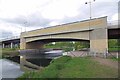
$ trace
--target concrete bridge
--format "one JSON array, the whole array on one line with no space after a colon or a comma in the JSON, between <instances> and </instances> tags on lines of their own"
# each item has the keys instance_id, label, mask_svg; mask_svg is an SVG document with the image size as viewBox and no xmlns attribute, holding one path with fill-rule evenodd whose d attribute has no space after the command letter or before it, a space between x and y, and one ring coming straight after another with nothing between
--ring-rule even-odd
<instances>
[{"instance_id":1,"label":"concrete bridge","mask_svg":"<svg viewBox=\"0 0 120 80\"><path fill-rule=\"evenodd\" d=\"M7 39L1 40L0 42L2 46L2 48L6 48L8 47L13 48L16 44L18 47L20 43L20 49L37 49L42 48L44 44L46 44L50 42L67 41L85 41L90 42L90 47L91 51L96 51L101 52L99 53L106 51L104 50L108 49L108 39L118 39L120 34L120 27L119 29L118 24L112 25L113 24L108 25L107 21L107 17L100 17L102 18L91 19L93 20L88 20L77 22L70 23L61 25L53 26L54 27L49 27L41 29L39 29L27 32L23 32L20 37L15 37ZM100 43L104 43L104 45L102 44Z\"/></svg>"},{"instance_id":2,"label":"concrete bridge","mask_svg":"<svg viewBox=\"0 0 120 80\"><path fill-rule=\"evenodd\" d=\"M97 18L90 20L86 20L84 21L71 23L60 25L55 26L41 29L39 29L27 32L23 32L21 35L20 40L20 49L38 49L43 47L43 45L51 42L64 41L90 41L90 52L94 52L103 53L107 50L108 50L108 38L118 38L118 34L120 34L120 33L117 33L120 31L117 26L108 27L107 22L107 17L100 17L102 18Z\"/></svg>"},{"instance_id":3,"label":"concrete bridge","mask_svg":"<svg viewBox=\"0 0 120 80\"><path fill-rule=\"evenodd\" d=\"M1 43L2 48L12 48L10 49L15 48L17 47L18 49L20 46L20 37L19 36L15 36L13 37L12 37L0 40L0 45Z\"/></svg>"}]
</instances>

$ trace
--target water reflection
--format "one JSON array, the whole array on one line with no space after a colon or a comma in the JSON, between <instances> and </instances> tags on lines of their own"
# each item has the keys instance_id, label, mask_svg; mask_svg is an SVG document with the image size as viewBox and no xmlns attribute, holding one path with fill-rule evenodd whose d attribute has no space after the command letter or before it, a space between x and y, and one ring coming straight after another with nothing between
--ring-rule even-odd
<instances>
[{"instance_id":1,"label":"water reflection","mask_svg":"<svg viewBox=\"0 0 120 80\"><path fill-rule=\"evenodd\" d=\"M59 49L27 49L25 50L20 50L20 54L21 58L23 56L25 56L26 60L27 61L33 64L41 67L45 67L49 65L52 59L59 57L63 55L63 50ZM32 68L32 67L25 65L27 67Z\"/></svg>"},{"instance_id":2,"label":"water reflection","mask_svg":"<svg viewBox=\"0 0 120 80\"><path fill-rule=\"evenodd\" d=\"M0 66L1 64L0 69L0 74L1 72L0 78L16 78L22 75L24 72L20 70L20 68L19 64L13 62L5 59L1 59L0 62Z\"/></svg>"},{"instance_id":3,"label":"water reflection","mask_svg":"<svg viewBox=\"0 0 120 80\"><path fill-rule=\"evenodd\" d=\"M20 50L20 55L23 56L25 55L27 59L28 58L40 58L53 59L55 58L63 55L63 50L59 50L49 49L28 49L24 50Z\"/></svg>"}]
</instances>

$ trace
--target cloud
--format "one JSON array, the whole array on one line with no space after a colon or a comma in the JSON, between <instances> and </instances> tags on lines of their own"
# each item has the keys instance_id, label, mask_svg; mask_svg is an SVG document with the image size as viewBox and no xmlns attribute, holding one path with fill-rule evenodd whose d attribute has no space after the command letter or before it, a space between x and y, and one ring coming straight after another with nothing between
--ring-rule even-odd
<instances>
[{"instance_id":1,"label":"cloud","mask_svg":"<svg viewBox=\"0 0 120 80\"><path fill-rule=\"evenodd\" d=\"M116 13L112 16L112 20L118 20L118 13Z\"/></svg>"},{"instance_id":2,"label":"cloud","mask_svg":"<svg viewBox=\"0 0 120 80\"><path fill-rule=\"evenodd\" d=\"M8 32L12 33L12 34L17 36L18 35L19 35L22 30L23 27L22 26L11 23L7 23L3 21L0 20L0 33L1 31L3 35L5 32L10 33ZM12 36L12 35L11 34L11 36Z\"/></svg>"},{"instance_id":3,"label":"cloud","mask_svg":"<svg viewBox=\"0 0 120 80\"><path fill-rule=\"evenodd\" d=\"M1 18L1 20L5 21L3 22L11 23L19 25L26 27L38 27L47 26L45 25L49 24L50 20L48 19L43 18L39 13L35 13L27 16L19 16L11 19L7 18Z\"/></svg>"},{"instance_id":4,"label":"cloud","mask_svg":"<svg viewBox=\"0 0 120 80\"><path fill-rule=\"evenodd\" d=\"M54 22L49 23L49 26L53 26L61 24L58 22L53 21Z\"/></svg>"},{"instance_id":5,"label":"cloud","mask_svg":"<svg viewBox=\"0 0 120 80\"><path fill-rule=\"evenodd\" d=\"M42 12L41 12L43 17L49 19L63 19L65 17L74 17L78 15L79 13L78 9L80 8L80 0L54 0L50 3L52 4L47 5Z\"/></svg>"},{"instance_id":6,"label":"cloud","mask_svg":"<svg viewBox=\"0 0 120 80\"><path fill-rule=\"evenodd\" d=\"M2 30L2 32L0 34L0 39L8 38L12 36L13 36L12 32L10 32Z\"/></svg>"},{"instance_id":7,"label":"cloud","mask_svg":"<svg viewBox=\"0 0 120 80\"><path fill-rule=\"evenodd\" d=\"M85 3L86 1L88 2L89 0L1 0L0 5L0 31L10 32L14 35L19 35L22 30L22 33L26 29L27 31L36 29L46 27L62 24L78 21L82 21L83 20L89 19L90 15L90 10L89 3L87 6ZM118 9L118 1L120 0L97 0L94 2L92 2L92 18L102 17L104 16L108 16L108 20L114 20L118 19L116 17Z\"/></svg>"},{"instance_id":8,"label":"cloud","mask_svg":"<svg viewBox=\"0 0 120 80\"><path fill-rule=\"evenodd\" d=\"M26 16L31 14L32 13L36 12L37 10L41 11L45 4L46 5L51 1L49 0L0 0L0 17L3 18L14 18L20 15L22 15Z\"/></svg>"}]
</instances>

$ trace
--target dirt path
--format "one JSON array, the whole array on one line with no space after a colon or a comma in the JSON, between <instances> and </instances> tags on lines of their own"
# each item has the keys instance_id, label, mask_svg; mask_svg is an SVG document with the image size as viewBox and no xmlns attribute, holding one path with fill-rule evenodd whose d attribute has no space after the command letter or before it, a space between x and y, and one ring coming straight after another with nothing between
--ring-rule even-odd
<instances>
[{"instance_id":1,"label":"dirt path","mask_svg":"<svg viewBox=\"0 0 120 80\"><path fill-rule=\"evenodd\" d=\"M118 69L118 61L114 61L110 59L108 59L97 57L92 57L91 59L98 62L103 65L107 65L106 66ZM69 53L68 52L68 56L75 57L82 57L87 56L87 51L73 51ZM84 53L84 54L83 55L83 53Z\"/></svg>"},{"instance_id":2,"label":"dirt path","mask_svg":"<svg viewBox=\"0 0 120 80\"><path fill-rule=\"evenodd\" d=\"M118 61L113 61L109 59L100 58L98 57L94 57L96 58L91 58L94 60L98 62L103 65L106 65L110 67L118 69Z\"/></svg>"}]
</instances>

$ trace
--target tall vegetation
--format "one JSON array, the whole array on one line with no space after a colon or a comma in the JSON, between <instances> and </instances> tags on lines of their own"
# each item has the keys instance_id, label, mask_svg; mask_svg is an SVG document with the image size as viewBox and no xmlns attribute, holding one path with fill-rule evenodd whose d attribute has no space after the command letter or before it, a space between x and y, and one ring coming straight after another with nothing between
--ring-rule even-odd
<instances>
[{"instance_id":1,"label":"tall vegetation","mask_svg":"<svg viewBox=\"0 0 120 80\"><path fill-rule=\"evenodd\" d=\"M89 48L89 43L87 42L75 42L71 41L69 42L55 42L55 44L51 43L44 45L44 48L55 48L64 49L62 50L66 51L79 50L83 48Z\"/></svg>"},{"instance_id":2,"label":"tall vegetation","mask_svg":"<svg viewBox=\"0 0 120 80\"><path fill-rule=\"evenodd\" d=\"M116 51L120 50L120 44L118 40L116 39L111 39L107 41L109 42L108 43L109 51Z\"/></svg>"},{"instance_id":3,"label":"tall vegetation","mask_svg":"<svg viewBox=\"0 0 120 80\"><path fill-rule=\"evenodd\" d=\"M111 39L109 40L108 41L108 46L111 47L118 47L120 44L117 39Z\"/></svg>"},{"instance_id":4,"label":"tall vegetation","mask_svg":"<svg viewBox=\"0 0 120 80\"><path fill-rule=\"evenodd\" d=\"M77 42L70 41L68 42L53 42L56 44L51 43L44 45L44 48L56 48L63 49L65 51L71 51L76 50L80 50L84 48L89 48L90 46L89 42L83 42L75 41ZM116 39L109 39L108 42L109 51L116 51L120 50L120 44L118 40Z\"/></svg>"}]
</instances>

